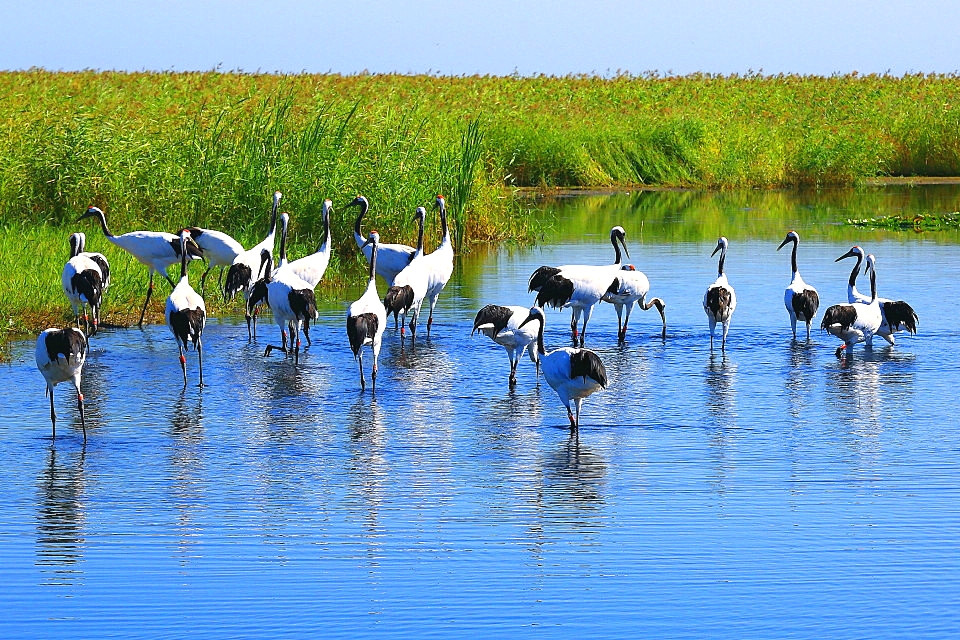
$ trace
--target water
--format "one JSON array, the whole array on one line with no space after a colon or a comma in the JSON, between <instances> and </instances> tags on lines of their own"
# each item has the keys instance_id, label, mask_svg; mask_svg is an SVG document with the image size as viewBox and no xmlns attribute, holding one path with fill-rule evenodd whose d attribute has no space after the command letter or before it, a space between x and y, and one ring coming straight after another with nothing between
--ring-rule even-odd
<instances>
[{"instance_id":1,"label":"water","mask_svg":"<svg viewBox=\"0 0 960 640\"><path fill-rule=\"evenodd\" d=\"M315 344L296 368L288 358L260 355L277 328L265 323L258 343L248 345L241 319L213 320L205 330L207 389L181 388L176 349L165 327L107 331L94 338L84 380L89 440L84 448L68 388L58 387L59 430L53 445L41 378L33 365L33 342L15 344L0 387L0 567L0 633L5 637L430 637L536 635L546 637L950 637L960 631L960 441L956 427L958 369L955 295L960 254L955 235L923 236L865 232L828 221L866 212L956 207L956 188L840 194L651 194L565 201L545 221L549 243L466 259L441 298L433 337L412 349L387 332L376 394L361 392L343 326L344 304L327 305L313 333ZM474 312L485 303L529 304L525 278L540 264L610 261L608 230L615 222L626 226L632 261L650 277L653 293L667 300L668 337L661 340L656 312L634 312L626 347L615 347L616 317L610 305L598 308L586 338L606 362L611 388L586 400L579 436L570 435L563 406L524 358L516 390L508 391L506 353L485 338L469 335ZM855 240L877 255L880 293L909 301L920 314L920 334L841 363L832 355L838 341L815 330L810 344L792 345L782 295L789 278L789 255L774 250L790 226L801 232L800 269L827 305L844 300L849 263L833 263ZM739 298L726 353L711 352L700 298L716 274L711 253L720 232L732 241L726 269ZM568 313L547 312L547 348L568 344ZM190 353L187 376L196 381L196 359Z\"/></svg>"}]
</instances>

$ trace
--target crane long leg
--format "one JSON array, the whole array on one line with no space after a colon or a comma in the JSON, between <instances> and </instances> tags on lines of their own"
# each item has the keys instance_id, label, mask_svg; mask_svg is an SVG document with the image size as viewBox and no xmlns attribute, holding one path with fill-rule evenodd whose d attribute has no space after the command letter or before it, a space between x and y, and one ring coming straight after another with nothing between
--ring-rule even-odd
<instances>
[{"instance_id":1,"label":"crane long leg","mask_svg":"<svg viewBox=\"0 0 960 640\"><path fill-rule=\"evenodd\" d=\"M184 353L184 349L178 338L179 359L182 370L184 383L184 387L186 387L187 383L186 369L185 366L186 359Z\"/></svg>"},{"instance_id":2,"label":"crane long leg","mask_svg":"<svg viewBox=\"0 0 960 640\"><path fill-rule=\"evenodd\" d=\"M361 389L365 391L365 382L362 364L362 348L357 354L357 358L360 377Z\"/></svg>"},{"instance_id":3,"label":"crane long leg","mask_svg":"<svg viewBox=\"0 0 960 640\"><path fill-rule=\"evenodd\" d=\"M56 421L56 416L54 406L54 390L52 386L48 387L49 391L50 405L50 412L52 427L52 438L55 439L56 435L55 425Z\"/></svg>"},{"instance_id":4,"label":"crane long leg","mask_svg":"<svg viewBox=\"0 0 960 640\"><path fill-rule=\"evenodd\" d=\"M83 440L85 444L87 439L85 426L84 405L84 400L83 395L80 391L78 385L77 389L78 407L80 415L81 423L83 434Z\"/></svg>"},{"instance_id":5,"label":"crane long leg","mask_svg":"<svg viewBox=\"0 0 960 640\"><path fill-rule=\"evenodd\" d=\"M201 289L201 294L202 296L205 290L205 282L208 275L211 270L212 270L213 266L211 265L205 270L201 277L201 283L200 281ZM221 271L222 273L222 266Z\"/></svg>"},{"instance_id":6,"label":"crane long leg","mask_svg":"<svg viewBox=\"0 0 960 640\"><path fill-rule=\"evenodd\" d=\"M198 386L203 388L204 384L203 380L202 349L202 340L198 337L195 343L195 346L198 354L199 370L199 382Z\"/></svg>"},{"instance_id":7,"label":"crane long leg","mask_svg":"<svg viewBox=\"0 0 960 640\"><path fill-rule=\"evenodd\" d=\"M142 328L143 321L146 309L148 305L152 295L154 286L154 270L150 269L148 289L146 299L142 308L140 318L138 322L138 327Z\"/></svg>"}]
</instances>

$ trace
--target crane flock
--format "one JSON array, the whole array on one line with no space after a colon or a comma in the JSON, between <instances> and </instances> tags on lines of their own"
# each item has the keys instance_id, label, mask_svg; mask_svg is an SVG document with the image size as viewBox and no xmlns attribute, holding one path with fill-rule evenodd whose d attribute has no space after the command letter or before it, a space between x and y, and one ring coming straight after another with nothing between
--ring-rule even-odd
<instances>
[{"instance_id":1,"label":"crane flock","mask_svg":"<svg viewBox=\"0 0 960 640\"><path fill-rule=\"evenodd\" d=\"M109 231L104 211L92 206L77 220L96 216L107 239L150 269L147 296L138 323L140 327L159 271L173 287L166 303L165 320L177 344L184 385L188 385L185 352L192 343L199 359L199 387L204 387L202 334L207 317L202 293L207 274L219 265L218 283L226 301L242 292L249 340L256 339L256 318L263 304L270 308L281 335L281 345L266 344L264 358L274 350L293 355L295 366L299 361L301 330L310 348L309 324L318 317L315 290L330 263L332 243L330 218L334 204L328 199L322 204L323 236L316 252L291 262L287 257L289 213L278 213L282 195L278 190L273 197L269 228L263 240L248 250L224 232L188 226L174 234L139 230L114 237ZM602 360L595 351L585 348L586 328L596 306L602 302L614 305L618 317L617 342L626 343L627 326L634 303L642 310L657 309L662 321L661 339L666 339L666 304L659 296L647 300L651 287L647 275L622 260L630 257L624 227L614 226L609 233L615 259L612 264L543 265L530 274L527 291L536 294L532 305L487 304L477 312L470 334L481 333L506 350L509 360L509 387L517 385L517 368L525 351L566 409L571 429L579 428L583 400L611 384ZM362 360L364 346L372 350L371 380L375 392L383 334L391 314L403 344L408 325L413 343L423 302L428 300L427 334L429 338L438 299L454 272L454 256L444 196L438 194L434 201L441 223L441 239L434 252L424 253L425 207L417 207L413 218L418 224L417 247L383 242L375 230L364 236L361 227L371 205L360 194L345 206L360 208L354 224L354 238L369 267L364 293L346 311L346 340L358 364L361 391L367 389ZM36 364L46 380L54 438L56 422L52 393L59 382L71 381L77 393L78 407L86 441L81 375L89 351L88 336L95 334L100 323L100 305L110 281L109 265L102 254L86 252L84 233L70 235L70 255L61 275L62 286L73 310L76 327L50 328L39 334L36 349ZM893 345L896 331L917 332L918 315L908 303L877 296L877 259L856 245L838 259L857 258L848 280L847 302L830 306L822 316L821 329L843 341L836 351L837 358L850 357L857 342L871 349L874 334ZM722 326L720 349L724 351L738 298L723 269L730 242L721 235L711 256L719 254L716 280L707 287L702 303L708 322L711 352L717 323ZM799 234L790 230L776 251L791 243L791 280L783 294L794 343L797 339L797 321L805 323L807 343L819 305L818 292L801 278L797 265ZM571 346L547 350L544 343L545 307L571 310ZM207 260L198 294L188 282L188 264L195 259ZM857 292L856 281L863 262L870 281L870 296ZM165 269L179 261L181 278L175 284ZM274 243L278 219L281 224L280 250L275 260ZM385 279L388 288L381 300L376 275Z\"/></svg>"}]
</instances>

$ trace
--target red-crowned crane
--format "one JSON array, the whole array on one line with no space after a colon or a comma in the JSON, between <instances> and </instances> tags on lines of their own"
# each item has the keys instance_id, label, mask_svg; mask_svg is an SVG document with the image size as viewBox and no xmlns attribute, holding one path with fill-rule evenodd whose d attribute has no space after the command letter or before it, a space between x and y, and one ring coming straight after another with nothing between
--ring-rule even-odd
<instances>
[{"instance_id":1,"label":"red-crowned crane","mask_svg":"<svg viewBox=\"0 0 960 640\"><path fill-rule=\"evenodd\" d=\"M601 388L606 388L608 384L607 374L603 363L597 354L589 349L565 347L546 352L543 340L545 319L542 310L535 306L530 309L527 318L521 323L520 328L532 322L539 322L537 337L537 348L542 372L548 383L554 390L567 410L572 431L578 429L583 400ZM571 400L574 404L575 412L571 409Z\"/></svg>"},{"instance_id":2,"label":"red-crowned crane","mask_svg":"<svg viewBox=\"0 0 960 640\"><path fill-rule=\"evenodd\" d=\"M665 302L659 298L652 298L649 302L645 301L650 288L649 280L644 273L636 269L633 264L623 264L620 248L617 241L622 245L623 251L629 259L629 254L625 241L625 231L621 226L616 226L611 229L611 239L615 252L615 264L620 266L618 291L605 294L601 301L614 304L618 319L618 343L625 342L627 328L634 303L643 311L656 307L662 319L662 326L661 337L666 338ZM627 317L622 317L625 309Z\"/></svg>"},{"instance_id":3,"label":"red-crowned crane","mask_svg":"<svg viewBox=\"0 0 960 640\"><path fill-rule=\"evenodd\" d=\"M583 347L586 327L592 315L593 308L606 296L618 293L621 286L619 263L613 265L565 265L558 267L542 266L535 270L528 282L528 291L537 291L536 305L542 308L546 305L559 309L572 308L571 325L571 334L574 344ZM622 241L621 235L617 231L620 227L615 227L611 232L611 242L619 255L618 241ZM578 333L577 325L582 312L584 316L582 330Z\"/></svg>"},{"instance_id":4,"label":"red-crowned crane","mask_svg":"<svg viewBox=\"0 0 960 640\"><path fill-rule=\"evenodd\" d=\"M790 231L778 247L777 252L789 243L793 243L791 258L792 277L789 285L786 289L784 295L784 304L790 319L793 336L793 340L797 340L797 320L805 322L806 328L807 341L810 340L811 323L817 312L819 305L819 297L815 288L805 283L799 272L797 264L797 251L800 237L796 231Z\"/></svg>"},{"instance_id":5,"label":"red-crowned crane","mask_svg":"<svg viewBox=\"0 0 960 640\"><path fill-rule=\"evenodd\" d=\"M301 342L299 334L301 329L306 327L307 338L309 343L309 322L318 316L314 291L312 286L294 273L287 261L286 250L286 224L284 224L284 232L281 237L279 260L280 266L272 270L272 261L267 253L263 253L266 293L267 304L273 312L274 318L281 331L282 346L267 344L263 355L268 357L272 350L278 349L287 354L293 351L295 363L298 363ZM255 296L251 295L248 305L255 301ZM287 346L288 330L290 342Z\"/></svg>"},{"instance_id":6,"label":"red-crowned crane","mask_svg":"<svg viewBox=\"0 0 960 640\"><path fill-rule=\"evenodd\" d=\"M92 260L96 263L100 270L102 278L103 289L104 293L109 288L111 280L110 275L110 267L106 258L102 253L86 251L86 238L85 234L81 232L77 232L79 239L79 254Z\"/></svg>"},{"instance_id":7,"label":"red-crowned crane","mask_svg":"<svg viewBox=\"0 0 960 640\"><path fill-rule=\"evenodd\" d=\"M226 300L232 300L238 292L243 292L245 304L245 317L248 330L248 338L255 338L256 326L256 317L252 316L246 303L249 299L250 292L254 283L264 275L258 272L261 265L261 252L265 249L273 255L277 219L279 204L283 194L277 190L273 196L270 222L267 234L261 242L238 255L234 260L228 270L224 287L224 293Z\"/></svg>"},{"instance_id":8,"label":"red-crowned crane","mask_svg":"<svg viewBox=\"0 0 960 640\"><path fill-rule=\"evenodd\" d=\"M539 371L539 360L536 348L537 329L532 324L528 324L521 329L520 326L529 314L529 308L521 306L504 306L493 304L487 304L476 315L471 335L478 331L506 350L510 363L509 387L517 385L516 372L519 361L526 350Z\"/></svg>"},{"instance_id":9,"label":"red-crowned crane","mask_svg":"<svg viewBox=\"0 0 960 640\"><path fill-rule=\"evenodd\" d=\"M80 389L82 371L88 352L88 342L83 332L77 328L68 327L63 329L49 328L42 332L37 339L35 354L36 364L46 382L46 392L50 400L50 415L52 427L52 437L56 438L56 415L54 407L54 389L60 382L71 381L76 390L77 401L84 441L86 441L83 395Z\"/></svg>"},{"instance_id":10,"label":"red-crowned crane","mask_svg":"<svg viewBox=\"0 0 960 640\"><path fill-rule=\"evenodd\" d=\"M375 391L378 372L378 359L384 330L386 323L386 310L378 294L376 283L376 265L378 254L379 233L372 231L367 241L372 247L367 285L363 295L349 306L347 311L346 326L349 342L355 358L358 362L361 389L365 389L365 383L362 360L362 347L369 345L373 353L372 376L372 386Z\"/></svg>"},{"instance_id":11,"label":"red-crowned crane","mask_svg":"<svg viewBox=\"0 0 960 640\"><path fill-rule=\"evenodd\" d=\"M83 316L85 331L91 334L96 333L99 322L99 312L103 291L103 281L101 272L98 264L81 253L83 239L81 234L74 233L70 235L71 256L65 264L61 276L62 288L72 307L76 323L79 328L81 311ZM85 308L89 305L92 318L92 331L91 328L91 319Z\"/></svg>"},{"instance_id":12,"label":"red-crowned crane","mask_svg":"<svg viewBox=\"0 0 960 640\"><path fill-rule=\"evenodd\" d=\"M435 199L435 206L439 209L441 222L442 236L440 245L432 252L424 256L428 278L427 298L429 302L429 314L427 322L427 334L429 338L433 320L433 314L439 296L445 287L451 276L454 266L454 251L449 230L444 196L438 194Z\"/></svg>"},{"instance_id":13,"label":"red-crowned crane","mask_svg":"<svg viewBox=\"0 0 960 640\"><path fill-rule=\"evenodd\" d=\"M881 328L876 332L891 345L895 344L894 334L899 331L905 331L915 335L917 331L918 316L914 310L905 300L894 300L878 297L882 318ZM864 258L864 250L858 246L854 246L848 252L836 259L838 261L850 257L857 257L856 263L851 271L848 283L848 302L856 302L869 303L871 297L861 294L856 287L856 282L861 264Z\"/></svg>"},{"instance_id":14,"label":"red-crowned crane","mask_svg":"<svg viewBox=\"0 0 960 640\"><path fill-rule=\"evenodd\" d=\"M726 237L721 236L718 240L717 246L711 254L711 257L719 251L720 255L718 263L718 277L706 290L703 300L703 307L708 319L710 331L710 341L711 351L713 348L715 326L718 322L722 325L722 336L721 349L725 351L725 343L729 328L730 321L735 310L737 301L734 289L729 283L724 272L724 263L728 245L728 241Z\"/></svg>"},{"instance_id":15,"label":"red-crowned crane","mask_svg":"<svg viewBox=\"0 0 960 640\"><path fill-rule=\"evenodd\" d=\"M201 276L201 293L205 292L205 282L210 271L215 267L219 267L218 278L218 290L223 290L223 276L225 267L230 267L238 256L244 252L243 246L231 236L221 231L197 227L187 227L191 238L200 248L207 263L207 268ZM182 229L177 231L178 236Z\"/></svg>"},{"instance_id":16,"label":"red-crowned crane","mask_svg":"<svg viewBox=\"0 0 960 640\"><path fill-rule=\"evenodd\" d=\"M187 272L187 256L184 250L181 262L181 275L179 281L167 299L165 313L166 322L177 343L179 352L179 361L183 372L184 388L187 384L185 351L191 341L198 355L199 371L199 386L203 388L202 347L202 334L205 324L206 313L204 300L189 284ZM181 246L186 248L190 233L187 229L182 229L180 235Z\"/></svg>"},{"instance_id":17,"label":"red-crowned crane","mask_svg":"<svg viewBox=\"0 0 960 640\"><path fill-rule=\"evenodd\" d=\"M95 206L90 206L78 220L89 217L98 217L104 234L109 241L129 253L142 264L149 268L149 281L147 295L137 325L142 328L143 319L154 288L154 274L160 272L174 288L175 284L166 271L169 266L179 261L181 257L181 246L179 237L171 233L146 231L135 231L116 236L110 233L104 212ZM186 247L189 259L202 258L202 251L191 238Z\"/></svg>"},{"instance_id":18,"label":"red-crowned crane","mask_svg":"<svg viewBox=\"0 0 960 640\"><path fill-rule=\"evenodd\" d=\"M412 315L409 323L412 335L414 337L421 307L427 294L429 283L429 274L424 258L423 249L424 222L426 210L422 207L417 207L414 217L419 226L417 247L414 252L414 258L394 279L394 284L389 287L384 298L384 303L388 317L392 313L397 326L398 316L402 316L400 322L401 338L405 335L407 318L407 314L412 311Z\"/></svg>"},{"instance_id":19,"label":"red-crowned crane","mask_svg":"<svg viewBox=\"0 0 960 640\"><path fill-rule=\"evenodd\" d=\"M413 259L416 249L407 245L396 243L379 243L378 248L378 255L377 274L384 278L388 287L393 286L396 275L406 267ZM368 262L370 261L372 250L361 230L361 223L369 208L369 202L365 196L358 195L355 199L346 205L346 207L359 207L360 211L356 219L354 227L354 238L357 245L364 254Z\"/></svg>"},{"instance_id":20,"label":"red-crowned crane","mask_svg":"<svg viewBox=\"0 0 960 640\"><path fill-rule=\"evenodd\" d=\"M843 345L836 350L836 355L839 359L845 349L848 356L853 356L853 346L859 342L865 342L868 349L872 347L872 338L878 331L882 323L882 315L877 294L875 258L868 254L866 270L870 272L871 296L869 302L858 302L834 305L828 308L824 314L821 324L822 329L844 341Z\"/></svg>"}]
</instances>

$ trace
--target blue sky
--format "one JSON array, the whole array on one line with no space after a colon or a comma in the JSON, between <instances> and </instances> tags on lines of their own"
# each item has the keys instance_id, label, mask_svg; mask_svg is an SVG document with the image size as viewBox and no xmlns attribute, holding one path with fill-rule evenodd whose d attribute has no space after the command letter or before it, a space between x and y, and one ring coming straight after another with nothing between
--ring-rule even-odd
<instances>
[{"instance_id":1,"label":"blue sky","mask_svg":"<svg viewBox=\"0 0 960 640\"><path fill-rule=\"evenodd\" d=\"M101 1L0 0L5 31L0 52L0 69L25 69L210 70L258 72L376 72L519 75L581 73L611 75L619 71L684 74L702 72L727 74L754 71L828 75L834 73L950 73L960 68L960 2L932 1L909 2L820 0L699 2L691 0L506 1L500 0L393 2L378 0L231 2L225 0Z\"/></svg>"}]
</instances>

